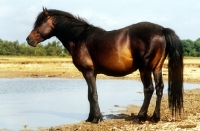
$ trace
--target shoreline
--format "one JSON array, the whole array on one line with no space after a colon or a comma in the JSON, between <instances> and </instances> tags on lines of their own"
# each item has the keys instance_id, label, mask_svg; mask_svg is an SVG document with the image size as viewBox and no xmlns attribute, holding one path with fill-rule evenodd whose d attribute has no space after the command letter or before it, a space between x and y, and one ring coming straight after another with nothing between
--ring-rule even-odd
<instances>
[{"instance_id":1,"label":"shoreline","mask_svg":"<svg viewBox=\"0 0 200 131\"><path fill-rule=\"evenodd\" d=\"M105 115L106 119L105 119L97 124L92 124L83 120L78 123L71 124L67 124L55 126L54 127L44 128L40 127L37 131L76 131L83 131L87 130L92 131L104 130L119 131L152 131L156 130L165 131L171 130L182 131L188 130L193 131L199 131L200 129L200 110L199 105L200 97L199 99L200 92L200 88L196 89L188 90L184 91L184 105L185 105L184 109L184 113L182 113L182 118L181 118L177 116L175 122L173 117L172 119L171 113L168 107L167 100L168 100L167 95L164 95L162 100L161 111L161 120L157 123L153 123L149 121L150 117L153 113L155 106L155 97L153 97L149 106L148 113L148 120L142 123L139 123L137 118L137 114L140 110L140 106L130 105L126 105L126 109L112 112L116 114ZM28 131L32 131L31 129ZM26 130L22 130L20 131L24 131Z\"/></svg>"}]
</instances>

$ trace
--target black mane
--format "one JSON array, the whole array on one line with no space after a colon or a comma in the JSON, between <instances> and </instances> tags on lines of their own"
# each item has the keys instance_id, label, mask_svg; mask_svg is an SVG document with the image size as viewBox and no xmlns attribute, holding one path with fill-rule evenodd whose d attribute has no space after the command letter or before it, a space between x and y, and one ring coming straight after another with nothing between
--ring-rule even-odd
<instances>
[{"instance_id":1,"label":"black mane","mask_svg":"<svg viewBox=\"0 0 200 131\"><path fill-rule=\"evenodd\" d=\"M57 10L52 9L48 10L50 16L62 16L69 19L69 20L76 21L76 23L83 24L83 23L88 24L87 21L82 18L78 17L80 16L75 16L70 13L58 10ZM45 22L46 16L43 11L37 16L34 26L35 27L36 27L42 23L44 20Z\"/></svg>"},{"instance_id":2,"label":"black mane","mask_svg":"<svg viewBox=\"0 0 200 131\"><path fill-rule=\"evenodd\" d=\"M68 40L70 40L75 41L81 39L86 33L87 29L91 28L89 27L94 27L95 29L104 30L101 28L95 27L92 25L87 23L87 21L82 18L78 17L80 16L75 16L70 13L58 10L50 9L48 12L50 17L53 17L53 22L55 26L55 30L57 35L61 37L65 34L65 38L66 36ZM44 12L41 12L38 16L35 22L34 27L35 28L41 25L42 23L46 21L47 17Z\"/></svg>"}]
</instances>

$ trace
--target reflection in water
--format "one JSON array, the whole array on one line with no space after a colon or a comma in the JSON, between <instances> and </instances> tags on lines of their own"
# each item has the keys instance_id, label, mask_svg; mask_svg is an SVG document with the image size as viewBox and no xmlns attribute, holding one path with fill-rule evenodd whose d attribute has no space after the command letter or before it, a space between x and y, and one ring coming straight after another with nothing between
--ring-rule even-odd
<instances>
[{"instance_id":1,"label":"reflection in water","mask_svg":"<svg viewBox=\"0 0 200 131\"><path fill-rule=\"evenodd\" d=\"M16 78L14 79L0 79L0 129L5 128L16 130L22 129L24 125L28 125L28 128L36 129L40 126L43 127L47 127L65 124L70 123L75 123L87 119L89 111L89 104L87 98L87 87L86 83L84 79L71 79L49 78ZM143 92L142 84L140 81L126 80L97 80L100 107L102 112L105 112L105 114L110 114L114 110L119 110L120 108L113 105L126 106L130 104L141 105L143 100L143 94L136 92ZM198 88L200 84L185 84L185 89L191 89ZM167 85L165 83L165 94L167 90Z\"/></svg>"}]
</instances>

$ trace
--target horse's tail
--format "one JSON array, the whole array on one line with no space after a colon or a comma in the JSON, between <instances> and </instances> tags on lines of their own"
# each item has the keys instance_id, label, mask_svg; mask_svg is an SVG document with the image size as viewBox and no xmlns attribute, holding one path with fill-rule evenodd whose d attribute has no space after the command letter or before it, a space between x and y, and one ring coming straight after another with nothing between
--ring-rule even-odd
<instances>
[{"instance_id":1,"label":"horse's tail","mask_svg":"<svg viewBox=\"0 0 200 131\"><path fill-rule=\"evenodd\" d=\"M171 108L172 112L172 116L176 115L177 111L178 111L180 116L181 116L181 112L183 108L183 53L182 44L179 38L175 33L174 31L168 28L164 28L163 31L166 41L166 48L168 55L168 98L169 108Z\"/></svg>"}]
</instances>

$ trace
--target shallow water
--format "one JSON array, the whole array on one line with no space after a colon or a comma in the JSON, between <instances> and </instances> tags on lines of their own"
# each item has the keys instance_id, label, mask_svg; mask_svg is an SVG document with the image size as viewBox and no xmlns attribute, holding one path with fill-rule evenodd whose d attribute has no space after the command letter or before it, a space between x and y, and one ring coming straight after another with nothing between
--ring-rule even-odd
<instances>
[{"instance_id":1,"label":"shallow water","mask_svg":"<svg viewBox=\"0 0 200 131\"><path fill-rule=\"evenodd\" d=\"M72 79L50 78L16 78L12 79L0 79L0 129L5 128L16 130L23 129L23 125L28 125L28 128L35 129L38 127L48 127L72 123L76 123L81 121L87 119L88 114L89 110L89 104L87 98L87 85L84 79ZM122 105L122 107L131 104L137 105L141 105L143 100L143 94L137 92L143 92L143 87L141 81L127 80L97 80L98 93L99 97L99 102L101 110L104 114L110 114L112 111L119 110ZM184 84L184 89L192 89L200 87L200 84ZM164 92L167 93L167 85L165 82L165 88ZM120 107L115 107L115 105L119 105Z\"/></svg>"}]
</instances>

